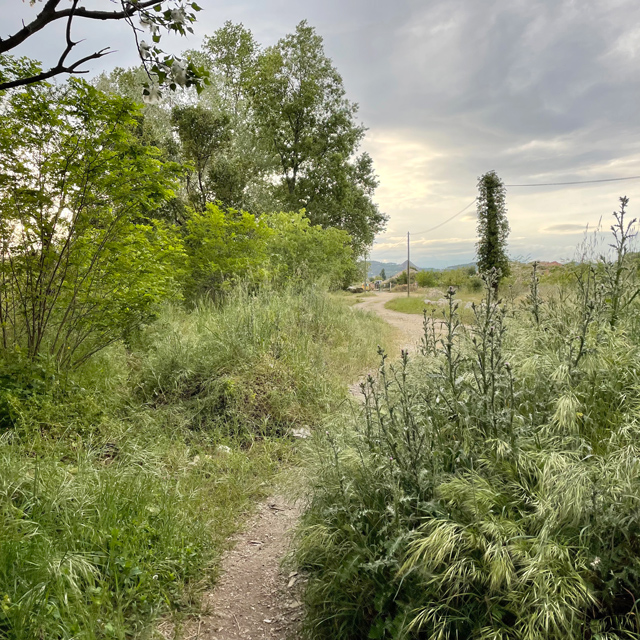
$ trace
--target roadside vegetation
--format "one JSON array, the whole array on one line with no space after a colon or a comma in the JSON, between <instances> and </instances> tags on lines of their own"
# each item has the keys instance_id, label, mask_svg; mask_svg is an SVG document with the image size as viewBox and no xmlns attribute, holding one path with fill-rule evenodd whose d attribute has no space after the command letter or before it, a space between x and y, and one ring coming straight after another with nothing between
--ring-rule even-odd
<instances>
[{"instance_id":1,"label":"roadside vegetation","mask_svg":"<svg viewBox=\"0 0 640 640\"><path fill-rule=\"evenodd\" d=\"M440 328L427 321L421 355L394 363L383 356L379 375L365 382L366 404L360 417L341 421L325 434L318 432L309 453L311 497L298 534L297 562L310 578L306 594L308 635L313 638L354 638L594 639L639 637L637 602L640 584L637 541L639 488L637 414L640 346L637 267L628 247L634 233L623 198L613 223L612 253L591 255L563 270L562 282L541 291L537 270L530 271L529 290L523 301L513 303L504 295L509 282L495 295L496 273L484 274L484 299L474 308L474 322L468 327L461 323L455 289L450 290L447 316Z\"/></svg>"},{"instance_id":2,"label":"roadside vegetation","mask_svg":"<svg viewBox=\"0 0 640 640\"><path fill-rule=\"evenodd\" d=\"M207 51L190 53L213 79L205 93L189 88L175 103L162 99L158 87L146 94L148 106L136 104L148 78L141 70L120 71L97 83L108 92L76 79L54 86L33 81L35 65L0 59L13 78L23 73L30 86L0 93L0 618L0 638L8 640L82 640L148 637L158 617L197 610L199 591L211 585L228 538L257 501L271 489L274 475L295 461L299 434L306 437L345 400L348 385L377 361L377 344L387 343L391 333L381 320L352 309L331 292L352 278L358 253L385 223L372 198L376 183L369 157L356 154L364 130L354 121L355 107L344 96L341 78L322 51L322 40L305 24L275 48L261 52L245 29L228 25L209 40ZM311 141L319 130L334 144L329 167L315 148L300 150L303 160L292 168L274 145L270 127L281 127L284 106L273 102L281 87L291 85L291 57L305 64L304 98L293 92L286 98L308 128L300 138ZM340 181L339 194L311 180ZM323 202L310 203L309 192L324 192Z\"/></svg>"}]
</instances>

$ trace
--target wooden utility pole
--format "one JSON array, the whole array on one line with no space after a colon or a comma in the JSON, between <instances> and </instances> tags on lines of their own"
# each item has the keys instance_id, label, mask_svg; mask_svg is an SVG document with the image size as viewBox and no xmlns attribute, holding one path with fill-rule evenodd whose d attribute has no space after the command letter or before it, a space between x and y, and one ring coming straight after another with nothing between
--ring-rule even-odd
<instances>
[{"instance_id":1,"label":"wooden utility pole","mask_svg":"<svg viewBox=\"0 0 640 640\"><path fill-rule=\"evenodd\" d=\"M411 233L407 232L407 297L410 297L410 234Z\"/></svg>"},{"instance_id":2,"label":"wooden utility pole","mask_svg":"<svg viewBox=\"0 0 640 640\"><path fill-rule=\"evenodd\" d=\"M366 293L367 289L368 278L367 259L367 252L365 252L364 257L364 290Z\"/></svg>"}]
</instances>

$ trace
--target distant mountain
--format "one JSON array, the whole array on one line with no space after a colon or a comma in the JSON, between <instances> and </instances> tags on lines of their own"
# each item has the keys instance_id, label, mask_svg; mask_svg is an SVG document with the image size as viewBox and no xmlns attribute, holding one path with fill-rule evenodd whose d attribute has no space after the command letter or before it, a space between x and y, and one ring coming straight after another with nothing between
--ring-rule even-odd
<instances>
[{"instance_id":1,"label":"distant mountain","mask_svg":"<svg viewBox=\"0 0 640 640\"><path fill-rule=\"evenodd\" d=\"M406 270L407 260L399 264L372 260L367 262L369 278L378 276L384 267L386 279L392 277L405 270ZM475 263L469 263L456 265L440 269L429 267L420 267L411 262L410 264L411 268L417 271L438 271L451 270L460 268L475 267Z\"/></svg>"},{"instance_id":2,"label":"distant mountain","mask_svg":"<svg viewBox=\"0 0 640 640\"><path fill-rule=\"evenodd\" d=\"M452 270L459 269L463 268L476 267L476 263L474 262L469 262L471 263L460 264L447 267L446 268L440 270Z\"/></svg>"},{"instance_id":3,"label":"distant mountain","mask_svg":"<svg viewBox=\"0 0 640 640\"><path fill-rule=\"evenodd\" d=\"M375 277L379 275L384 268L386 278L390 278L404 270L406 270L407 260L400 264L376 261L367 262L368 270L368 277ZM416 266L412 261L409 266L417 271L424 270L420 267Z\"/></svg>"}]
</instances>

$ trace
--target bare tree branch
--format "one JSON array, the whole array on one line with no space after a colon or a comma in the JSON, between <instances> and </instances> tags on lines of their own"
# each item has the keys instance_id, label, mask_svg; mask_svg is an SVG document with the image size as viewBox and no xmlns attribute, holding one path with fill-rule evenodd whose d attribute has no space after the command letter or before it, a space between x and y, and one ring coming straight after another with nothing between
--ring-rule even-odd
<instances>
[{"instance_id":1,"label":"bare tree branch","mask_svg":"<svg viewBox=\"0 0 640 640\"><path fill-rule=\"evenodd\" d=\"M61 0L48 0L42 10L31 23L27 24L14 34L4 39L0 39L0 53L5 53L17 47L35 33L39 31L49 24L57 20L73 16L97 20L120 20L131 16L155 4L161 4L162 0L146 0L134 3L122 0L123 11L103 11L89 10L84 7L75 7L58 11L56 9Z\"/></svg>"},{"instance_id":2,"label":"bare tree branch","mask_svg":"<svg viewBox=\"0 0 640 640\"><path fill-rule=\"evenodd\" d=\"M109 47L104 48L80 59L70 64L65 63L71 51L78 43L71 40L71 28L73 19L78 17L96 20L127 20L144 9L157 4L163 0L146 0L134 3L127 0L121 0L123 8L121 11L96 11L77 6L81 0L74 0L70 9L56 10L62 0L47 0L42 10L31 23L24 25L19 31L5 39L0 39L0 54L5 53L15 48L24 42L30 37L48 25L63 18L67 18L66 35L66 46L57 64L46 71L30 76L0 83L0 91L27 85L43 81L58 75L88 73L88 70L80 70L79 67L89 61L101 58L112 52Z\"/></svg>"}]
</instances>

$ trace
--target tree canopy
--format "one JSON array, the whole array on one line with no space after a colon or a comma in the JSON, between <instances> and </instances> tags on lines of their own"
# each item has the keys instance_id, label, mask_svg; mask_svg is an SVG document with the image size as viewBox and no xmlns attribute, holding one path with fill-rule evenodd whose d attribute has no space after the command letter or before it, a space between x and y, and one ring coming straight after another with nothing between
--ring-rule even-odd
<instances>
[{"instance_id":1,"label":"tree canopy","mask_svg":"<svg viewBox=\"0 0 640 640\"><path fill-rule=\"evenodd\" d=\"M245 26L228 22L205 40L201 49L185 52L185 58L206 68L211 83L197 96L191 92L177 99L164 98L158 104L145 106L143 127L147 139L164 148L171 158L182 161L188 168L181 193L186 205L202 211L210 203L245 211L257 216L271 212L304 210L312 225L343 230L349 234L355 255L361 255L385 225L386 217L373 201L378 182L371 157L359 149L366 129L356 121L357 105L347 99L342 78L324 51L322 39L306 22L300 23L294 33L282 39L272 47L262 49ZM135 95L145 77L138 72L118 70L100 80L99 86L114 92Z\"/></svg>"}]
</instances>

